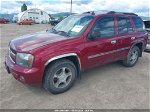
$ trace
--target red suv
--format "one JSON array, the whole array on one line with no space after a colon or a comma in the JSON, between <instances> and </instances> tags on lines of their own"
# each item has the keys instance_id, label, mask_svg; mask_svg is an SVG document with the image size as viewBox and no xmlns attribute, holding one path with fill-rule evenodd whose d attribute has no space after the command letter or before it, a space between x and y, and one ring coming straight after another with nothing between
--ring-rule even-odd
<instances>
[{"instance_id":1,"label":"red suv","mask_svg":"<svg viewBox=\"0 0 150 112\"><path fill-rule=\"evenodd\" d=\"M137 15L133 13L119 13L113 11L101 14L98 12L89 12L78 15L72 15L68 17L62 21L53 28L45 32L36 33L31 35L22 36L11 41L9 45L9 51L6 57L5 63L7 71L13 75L15 79L23 83L32 84L36 85L39 84L43 85L44 88L54 94L62 93L66 91L72 87L76 79L81 77L81 71L83 71L97 66L111 62L117 61L121 61L124 66L130 67L134 66L142 55L142 51L144 50L147 43L148 34L145 29L142 19Z\"/></svg>"}]
</instances>

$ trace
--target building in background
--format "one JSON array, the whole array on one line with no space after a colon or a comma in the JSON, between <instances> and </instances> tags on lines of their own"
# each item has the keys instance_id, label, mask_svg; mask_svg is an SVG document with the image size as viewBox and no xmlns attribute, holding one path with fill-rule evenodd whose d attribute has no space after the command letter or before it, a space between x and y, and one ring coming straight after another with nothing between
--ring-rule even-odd
<instances>
[{"instance_id":1,"label":"building in background","mask_svg":"<svg viewBox=\"0 0 150 112\"><path fill-rule=\"evenodd\" d=\"M12 21L14 23L16 23L18 20L18 15L14 15Z\"/></svg>"},{"instance_id":2,"label":"building in background","mask_svg":"<svg viewBox=\"0 0 150 112\"><path fill-rule=\"evenodd\" d=\"M26 19L31 20L32 20L36 23L49 23L51 19L49 15L47 15L49 14L44 11L40 9L34 8L35 9L30 9L20 13L16 16L17 15L14 15L14 19L17 21L28 20Z\"/></svg>"}]
</instances>

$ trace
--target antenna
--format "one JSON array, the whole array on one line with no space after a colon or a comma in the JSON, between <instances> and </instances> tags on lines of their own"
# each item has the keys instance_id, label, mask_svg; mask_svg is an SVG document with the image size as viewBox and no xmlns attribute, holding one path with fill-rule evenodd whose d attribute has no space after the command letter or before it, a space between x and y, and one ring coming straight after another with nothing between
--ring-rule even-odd
<instances>
[{"instance_id":1,"label":"antenna","mask_svg":"<svg viewBox=\"0 0 150 112\"><path fill-rule=\"evenodd\" d=\"M72 0L71 0L71 4L70 13L72 13Z\"/></svg>"}]
</instances>

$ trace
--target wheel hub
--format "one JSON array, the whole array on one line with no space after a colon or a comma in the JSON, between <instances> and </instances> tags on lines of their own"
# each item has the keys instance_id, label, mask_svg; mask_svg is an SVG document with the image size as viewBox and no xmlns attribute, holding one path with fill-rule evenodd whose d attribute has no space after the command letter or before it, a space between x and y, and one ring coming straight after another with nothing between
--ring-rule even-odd
<instances>
[{"instance_id":1,"label":"wheel hub","mask_svg":"<svg viewBox=\"0 0 150 112\"><path fill-rule=\"evenodd\" d=\"M56 88L63 88L67 86L70 82L71 81L72 73L70 69L66 67L62 67L61 69L57 70L55 74L54 75L53 79L53 83Z\"/></svg>"},{"instance_id":2,"label":"wheel hub","mask_svg":"<svg viewBox=\"0 0 150 112\"><path fill-rule=\"evenodd\" d=\"M59 76L59 80L63 82L67 79L67 75L65 74L63 74Z\"/></svg>"},{"instance_id":3,"label":"wheel hub","mask_svg":"<svg viewBox=\"0 0 150 112\"><path fill-rule=\"evenodd\" d=\"M130 57L130 61L131 63L135 63L138 57L138 53L135 49L135 51L133 51Z\"/></svg>"}]
</instances>

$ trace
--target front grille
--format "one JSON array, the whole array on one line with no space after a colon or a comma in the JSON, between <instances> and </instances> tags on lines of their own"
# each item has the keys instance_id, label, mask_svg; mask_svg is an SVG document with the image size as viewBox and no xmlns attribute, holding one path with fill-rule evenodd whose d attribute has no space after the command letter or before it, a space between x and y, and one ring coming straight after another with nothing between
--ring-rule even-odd
<instances>
[{"instance_id":1,"label":"front grille","mask_svg":"<svg viewBox=\"0 0 150 112\"><path fill-rule=\"evenodd\" d=\"M9 56L12 62L15 63L16 59L16 51L14 50L10 47L9 50Z\"/></svg>"}]
</instances>

